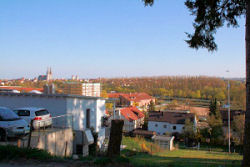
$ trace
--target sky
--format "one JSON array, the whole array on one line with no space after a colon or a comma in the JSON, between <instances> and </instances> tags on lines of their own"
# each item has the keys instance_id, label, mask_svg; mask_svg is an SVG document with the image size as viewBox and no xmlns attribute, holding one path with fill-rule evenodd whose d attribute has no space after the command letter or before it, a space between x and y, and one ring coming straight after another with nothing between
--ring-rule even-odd
<instances>
[{"instance_id":1,"label":"sky","mask_svg":"<svg viewBox=\"0 0 250 167\"><path fill-rule=\"evenodd\" d=\"M184 0L169 1L163 0L156 0L155 4L151 7L145 7L141 0L44 0L0 0L0 55L1 59L0 70L0 79L10 79L23 77L28 78L33 78L46 73L47 67L52 67L53 78L69 78L73 75L77 75L81 78L114 77L166 76L199 76L201 75L221 77L245 77L245 48L244 27L245 17L239 18L240 28L229 28L225 27L218 30L216 36L216 41L218 45L218 51L214 52L209 52L205 49L195 50L188 47L184 40L187 39L185 32L193 33L193 29L192 25L193 19L184 4Z\"/></svg>"}]
</instances>

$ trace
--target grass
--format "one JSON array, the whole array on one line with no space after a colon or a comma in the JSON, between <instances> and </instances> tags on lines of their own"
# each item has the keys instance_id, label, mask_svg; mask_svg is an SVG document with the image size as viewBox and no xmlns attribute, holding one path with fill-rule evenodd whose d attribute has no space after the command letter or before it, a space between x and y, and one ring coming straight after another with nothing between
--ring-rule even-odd
<instances>
[{"instance_id":1,"label":"grass","mask_svg":"<svg viewBox=\"0 0 250 167\"><path fill-rule=\"evenodd\" d=\"M47 152L43 150L31 148L19 148L16 146L10 145L6 145L8 146L0 146L0 160L5 160L22 159L20 158L29 159L46 160L54 159L57 158L53 156Z\"/></svg>"},{"instance_id":2,"label":"grass","mask_svg":"<svg viewBox=\"0 0 250 167\"><path fill-rule=\"evenodd\" d=\"M124 137L122 143L127 145L126 150L122 150L122 154L128 155L128 152L134 152L133 149L138 151L130 156L128 157L130 163L134 166L149 166L153 167L153 166L157 167L161 166L172 167L240 167L242 158L242 156L238 154L227 154L226 152L218 151L197 150L187 149L180 149L172 151L162 150L158 152L151 154L143 153L141 148L139 147L140 143L138 143L138 139L128 138L130 137ZM148 140L147 146L151 144Z\"/></svg>"}]
</instances>

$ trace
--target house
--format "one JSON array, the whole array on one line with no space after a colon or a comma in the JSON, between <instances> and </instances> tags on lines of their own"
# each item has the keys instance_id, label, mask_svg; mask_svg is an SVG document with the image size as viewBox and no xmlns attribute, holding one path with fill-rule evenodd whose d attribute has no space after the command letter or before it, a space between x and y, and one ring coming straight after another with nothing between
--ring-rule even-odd
<instances>
[{"instance_id":1,"label":"house","mask_svg":"<svg viewBox=\"0 0 250 167\"><path fill-rule=\"evenodd\" d=\"M116 102L116 106L134 106L143 107L147 107L150 103L152 100L155 104L155 98L154 98L146 93L127 93L129 94L123 93L109 93L108 96L110 98L114 98L119 99Z\"/></svg>"},{"instance_id":2,"label":"house","mask_svg":"<svg viewBox=\"0 0 250 167\"><path fill-rule=\"evenodd\" d=\"M223 122L223 126L228 126L228 109L221 109L220 111L222 120ZM230 110L230 121L232 122L236 116L245 115L245 111L241 110Z\"/></svg>"},{"instance_id":3,"label":"house","mask_svg":"<svg viewBox=\"0 0 250 167\"><path fill-rule=\"evenodd\" d=\"M88 147L82 143L84 139L78 136L90 136L86 134L89 129L93 129L98 135L98 143L100 147L102 145L105 137L105 127L103 127L102 121L105 114L105 99L99 97L81 96L72 95L54 94L42 94L20 93L0 93L0 106L10 107L11 109L25 107L36 107L45 108L51 113L53 121L53 126L59 127L70 128L74 131L75 135L75 141L74 150L79 149L79 147L83 147L80 150L85 151ZM81 143L76 143L79 141Z\"/></svg>"},{"instance_id":4,"label":"house","mask_svg":"<svg viewBox=\"0 0 250 167\"><path fill-rule=\"evenodd\" d=\"M153 111L155 112L149 112L148 125L148 130L151 131L155 131L157 134L162 135L167 133L171 134L175 134L178 133L178 134L182 133L185 125L185 120L188 119L194 123L194 127L196 127L197 123L197 121L196 117L193 113L183 112L174 111L176 112Z\"/></svg>"},{"instance_id":5,"label":"house","mask_svg":"<svg viewBox=\"0 0 250 167\"><path fill-rule=\"evenodd\" d=\"M141 128L144 122L144 118L145 116L142 111L141 111L135 107L130 106L130 107L121 108L116 110L115 113L115 119L122 119L124 120L124 124L123 129L125 132L129 132L135 129L140 128Z\"/></svg>"}]
</instances>

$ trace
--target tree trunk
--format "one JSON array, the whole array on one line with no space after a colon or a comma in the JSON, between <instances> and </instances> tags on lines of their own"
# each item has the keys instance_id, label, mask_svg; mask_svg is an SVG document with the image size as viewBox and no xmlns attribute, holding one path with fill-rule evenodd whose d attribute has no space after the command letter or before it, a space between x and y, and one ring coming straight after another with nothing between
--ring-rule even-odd
<instances>
[{"instance_id":1,"label":"tree trunk","mask_svg":"<svg viewBox=\"0 0 250 167\"><path fill-rule=\"evenodd\" d=\"M246 105L245 124L245 132L243 152L243 161L242 166L245 167L249 167L250 165L250 125L250 0L246 0L246 23L245 27L246 31L245 33L246 51Z\"/></svg>"},{"instance_id":2,"label":"tree trunk","mask_svg":"<svg viewBox=\"0 0 250 167\"><path fill-rule=\"evenodd\" d=\"M110 135L108 147L108 155L109 157L118 156L120 155L120 147L122 139L122 131L124 123L124 121L122 120L112 120L111 123Z\"/></svg>"}]
</instances>

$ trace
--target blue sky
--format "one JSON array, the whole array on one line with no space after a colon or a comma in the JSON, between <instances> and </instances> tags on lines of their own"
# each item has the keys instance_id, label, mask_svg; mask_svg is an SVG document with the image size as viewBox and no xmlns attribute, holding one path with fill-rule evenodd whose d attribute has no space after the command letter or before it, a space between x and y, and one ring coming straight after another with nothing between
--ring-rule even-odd
<instances>
[{"instance_id":1,"label":"blue sky","mask_svg":"<svg viewBox=\"0 0 250 167\"><path fill-rule=\"evenodd\" d=\"M109 77L150 76L175 75L181 75L196 76L201 75L216 76L245 77L245 69L244 16L239 21L241 26L236 29L227 27L219 29L216 36L216 41L218 45L218 51L213 53L208 53L205 49L197 50L190 49L185 42L186 37L185 32L193 32L192 24L193 18L189 13L182 0L175 1L157 0L153 7L144 7L143 3L139 0L35 0L27 0L23 1L17 0L0 0L0 53L1 57L0 74L0 78L17 78L21 77L32 78L45 73L48 66L52 67L53 74L55 78L68 78L72 75L77 75L82 78ZM230 75L224 71L230 69Z\"/></svg>"}]
</instances>

